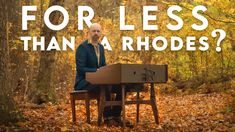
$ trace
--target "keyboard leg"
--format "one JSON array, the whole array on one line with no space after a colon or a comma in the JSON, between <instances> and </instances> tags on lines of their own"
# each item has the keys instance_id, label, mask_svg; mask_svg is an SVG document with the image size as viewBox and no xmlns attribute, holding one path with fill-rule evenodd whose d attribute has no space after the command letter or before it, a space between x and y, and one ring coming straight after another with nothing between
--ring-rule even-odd
<instances>
[{"instance_id":1,"label":"keyboard leg","mask_svg":"<svg viewBox=\"0 0 235 132\"><path fill-rule=\"evenodd\" d=\"M104 107L105 95L105 91L104 87L101 86L100 95L99 99L99 103L98 118L98 126L100 126L102 121L102 116L104 111Z\"/></svg>"},{"instance_id":2,"label":"keyboard leg","mask_svg":"<svg viewBox=\"0 0 235 132\"><path fill-rule=\"evenodd\" d=\"M151 83L150 98L152 109L155 120L155 123L158 124L159 124L159 118L157 104L156 105L157 102L156 101L154 87L154 83Z\"/></svg>"},{"instance_id":3,"label":"keyboard leg","mask_svg":"<svg viewBox=\"0 0 235 132\"><path fill-rule=\"evenodd\" d=\"M136 123L139 123L139 106L140 106L139 102L140 98L139 95L139 91L137 92L136 101L137 101L136 104Z\"/></svg>"},{"instance_id":4,"label":"keyboard leg","mask_svg":"<svg viewBox=\"0 0 235 132\"><path fill-rule=\"evenodd\" d=\"M73 95L70 95L71 106L72 112L72 120L74 124L76 121L76 114L75 105L75 101Z\"/></svg>"},{"instance_id":5,"label":"keyboard leg","mask_svg":"<svg viewBox=\"0 0 235 132\"><path fill-rule=\"evenodd\" d=\"M122 110L123 122L122 131L124 131L125 127L125 85L123 85L121 86L122 92Z\"/></svg>"}]
</instances>

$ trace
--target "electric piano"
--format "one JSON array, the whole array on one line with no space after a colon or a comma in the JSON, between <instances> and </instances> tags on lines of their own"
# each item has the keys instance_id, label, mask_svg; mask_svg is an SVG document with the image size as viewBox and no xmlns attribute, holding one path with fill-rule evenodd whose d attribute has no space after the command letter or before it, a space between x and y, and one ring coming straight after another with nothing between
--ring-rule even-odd
<instances>
[{"instance_id":1,"label":"electric piano","mask_svg":"<svg viewBox=\"0 0 235 132\"><path fill-rule=\"evenodd\" d=\"M162 65L142 64L112 64L114 65L110 65L102 67L97 71L95 72L86 73L86 80L91 83L94 84L119 84L138 83L166 83L168 79L168 70L167 65Z\"/></svg>"},{"instance_id":2,"label":"electric piano","mask_svg":"<svg viewBox=\"0 0 235 132\"><path fill-rule=\"evenodd\" d=\"M139 105L142 104L148 104L152 106L152 109L156 125L157 124L159 124L159 119L158 112L157 103L155 95L154 86L155 83L166 83L168 79L168 66L166 65L141 64L140 64L112 64L114 65L110 65L102 67L95 72L86 73L86 80L92 84L96 84L100 85L101 90L99 98L98 122L99 127L101 124L102 119L102 115L105 106L109 106L118 105L122 106L123 127L122 127L124 131L125 125L125 105L130 104L136 104L137 109L136 110L136 121L138 124L139 120ZM141 100L139 95L141 91L137 91L137 93L136 100L132 101L126 101L125 94L125 84L143 84L145 83L149 83L151 84L150 93L150 99L148 100ZM120 88L122 89L122 100L120 101L107 101L105 98L105 85L111 87L112 84L120 84Z\"/></svg>"}]
</instances>

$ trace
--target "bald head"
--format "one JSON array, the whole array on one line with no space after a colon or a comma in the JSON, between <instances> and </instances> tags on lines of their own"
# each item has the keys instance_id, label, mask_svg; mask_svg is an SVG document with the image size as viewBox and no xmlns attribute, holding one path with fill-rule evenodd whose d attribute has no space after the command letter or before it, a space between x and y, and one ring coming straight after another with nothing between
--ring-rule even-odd
<instances>
[{"instance_id":1,"label":"bald head","mask_svg":"<svg viewBox=\"0 0 235 132\"><path fill-rule=\"evenodd\" d=\"M97 23L93 23L90 27L90 30L95 29L100 29L101 31L101 25Z\"/></svg>"},{"instance_id":2,"label":"bald head","mask_svg":"<svg viewBox=\"0 0 235 132\"><path fill-rule=\"evenodd\" d=\"M93 43L98 43L99 39L101 35L101 25L97 23L93 23L90 27L89 31L89 35Z\"/></svg>"}]
</instances>

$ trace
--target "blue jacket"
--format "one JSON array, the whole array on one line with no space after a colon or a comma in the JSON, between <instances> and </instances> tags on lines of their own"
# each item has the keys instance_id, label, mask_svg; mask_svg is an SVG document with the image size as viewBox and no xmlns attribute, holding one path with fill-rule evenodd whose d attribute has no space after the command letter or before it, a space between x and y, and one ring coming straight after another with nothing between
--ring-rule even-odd
<instances>
[{"instance_id":1,"label":"blue jacket","mask_svg":"<svg viewBox=\"0 0 235 132\"><path fill-rule=\"evenodd\" d=\"M74 88L75 90L79 90L81 89L88 84L88 83L85 78L85 73L88 72L96 72L97 68L101 67L106 65L105 55L104 53L104 49L103 45L99 44L100 56L100 60L98 65L98 62L97 57L93 45L88 42L88 39L81 44L79 46L76 51L76 79Z\"/></svg>"}]
</instances>

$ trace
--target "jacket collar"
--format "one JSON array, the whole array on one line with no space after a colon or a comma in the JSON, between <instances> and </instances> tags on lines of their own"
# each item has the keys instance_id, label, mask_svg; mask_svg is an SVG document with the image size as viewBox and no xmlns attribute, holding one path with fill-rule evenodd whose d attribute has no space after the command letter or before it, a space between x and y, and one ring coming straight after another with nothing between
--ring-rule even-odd
<instances>
[{"instance_id":1,"label":"jacket collar","mask_svg":"<svg viewBox=\"0 0 235 132\"><path fill-rule=\"evenodd\" d=\"M90 45L95 46L91 43L91 39L87 39L87 43ZM97 44L100 45L100 43Z\"/></svg>"}]
</instances>

